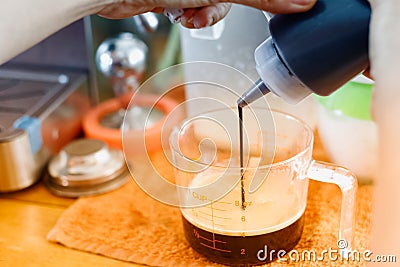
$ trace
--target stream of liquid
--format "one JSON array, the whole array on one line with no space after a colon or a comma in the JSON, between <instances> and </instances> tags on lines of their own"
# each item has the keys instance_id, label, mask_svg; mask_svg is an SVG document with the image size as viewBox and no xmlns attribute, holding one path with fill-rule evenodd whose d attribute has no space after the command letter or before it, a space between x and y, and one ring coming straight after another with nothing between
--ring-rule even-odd
<instances>
[{"instance_id":1,"label":"stream of liquid","mask_svg":"<svg viewBox=\"0 0 400 267\"><path fill-rule=\"evenodd\" d=\"M242 107L238 105L239 128L239 153L240 165L241 185L241 206L243 210L246 208L246 200L244 182L244 166L243 137L243 112Z\"/></svg>"}]
</instances>

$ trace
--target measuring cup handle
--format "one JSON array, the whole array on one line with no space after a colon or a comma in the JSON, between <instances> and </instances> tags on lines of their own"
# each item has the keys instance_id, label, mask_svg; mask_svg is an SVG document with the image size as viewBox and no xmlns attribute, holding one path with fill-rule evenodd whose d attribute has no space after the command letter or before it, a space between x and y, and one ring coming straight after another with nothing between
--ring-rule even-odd
<instances>
[{"instance_id":1,"label":"measuring cup handle","mask_svg":"<svg viewBox=\"0 0 400 267\"><path fill-rule=\"evenodd\" d=\"M329 163L313 161L308 171L308 176L309 178L317 181L335 184L339 187L342 193L342 198L341 213L339 235L339 239L337 243L343 257L348 256L348 252L352 250L353 240L353 232L355 224L356 195L357 189L357 180L354 174L348 170Z\"/></svg>"}]
</instances>

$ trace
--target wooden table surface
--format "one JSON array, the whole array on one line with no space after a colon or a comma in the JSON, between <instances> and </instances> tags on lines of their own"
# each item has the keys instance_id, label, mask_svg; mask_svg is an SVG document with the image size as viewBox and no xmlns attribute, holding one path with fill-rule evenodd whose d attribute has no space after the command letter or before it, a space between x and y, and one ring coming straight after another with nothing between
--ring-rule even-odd
<instances>
[{"instance_id":1,"label":"wooden table surface","mask_svg":"<svg viewBox=\"0 0 400 267\"><path fill-rule=\"evenodd\" d=\"M57 220L70 204L74 203L74 199L57 197L48 192L43 183L40 181L32 187L18 192L5 194L0 194L0 266L30 267L34 267L38 266L43 267L59 267L66 266L70 267L89 266L117 266L121 267L128 266L140 266L131 263L119 261L102 256L71 249L57 244L51 243L46 240L46 235L56 223ZM323 151L317 135L314 151L314 158L327 161L328 159Z\"/></svg>"},{"instance_id":2,"label":"wooden table surface","mask_svg":"<svg viewBox=\"0 0 400 267\"><path fill-rule=\"evenodd\" d=\"M70 199L57 197L48 192L42 182L38 182L37 184L25 190L14 193L4 194L0 194L0 266L33 267L37 266L44 267L48 266L55 267L59 267L66 266L70 267L87 266L139 266L133 264L112 259L102 256L70 249L57 244L51 243L46 240L46 235L55 224L57 220L66 208L73 203L74 199Z\"/></svg>"}]
</instances>

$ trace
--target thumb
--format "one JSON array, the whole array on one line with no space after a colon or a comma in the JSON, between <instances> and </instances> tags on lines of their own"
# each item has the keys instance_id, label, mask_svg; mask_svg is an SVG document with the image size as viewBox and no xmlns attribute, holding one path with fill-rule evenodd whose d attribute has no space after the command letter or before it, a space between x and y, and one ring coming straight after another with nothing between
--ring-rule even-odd
<instances>
[{"instance_id":1,"label":"thumb","mask_svg":"<svg viewBox=\"0 0 400 267\"><path fill-rule=\"evenodd\" d=\"M227 3L218 3L220 4L211 5L200 8L192 9L187 9L182 16L181 22L183 26L190 28L201 28L213 25L214 24L225 17L229 10L230 10L231 4Z\"/></svg>"}]
</instances>

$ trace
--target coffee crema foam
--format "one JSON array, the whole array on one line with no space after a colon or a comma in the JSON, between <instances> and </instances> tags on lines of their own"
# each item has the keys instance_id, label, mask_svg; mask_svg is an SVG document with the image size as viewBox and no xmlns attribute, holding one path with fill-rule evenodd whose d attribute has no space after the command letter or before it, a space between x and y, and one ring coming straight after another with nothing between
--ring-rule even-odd
<instances>
[{"instance_id":1,"label":"coffee crema foam","mask_svg":"<svg viewBox=\"0 0 400 267\"><path fill-rule=\"evenodd\" d=\"M267 179L256 192L247 194L246 203L246 208L242 210L241 195L241 186L238 182L231 191L221 198L216 201L212 201L214 198L207 195L207 190L200 190L197 188L211 184L221 177L222 173L211 168L196 175L189 186L190 190L185 199L187 203L193 202L199 198L199 196L207 200L207 204L199 207L191 208L181 208L182 215L191 223L196 226L207 231L224 235L241 236L254 236L278 231L290 225L299 219L303 215L305 208L305 204L301 205L301 202L295 190L296 186L292 181L291 175L286 172L270 172ZM246 170L245 175L245 185L248 189L249 182L254 174ZM227 175L232 176L232 179L237 179L237 176L225 173L224 179L232 181Z\"/></svg>"}]
</instances>

